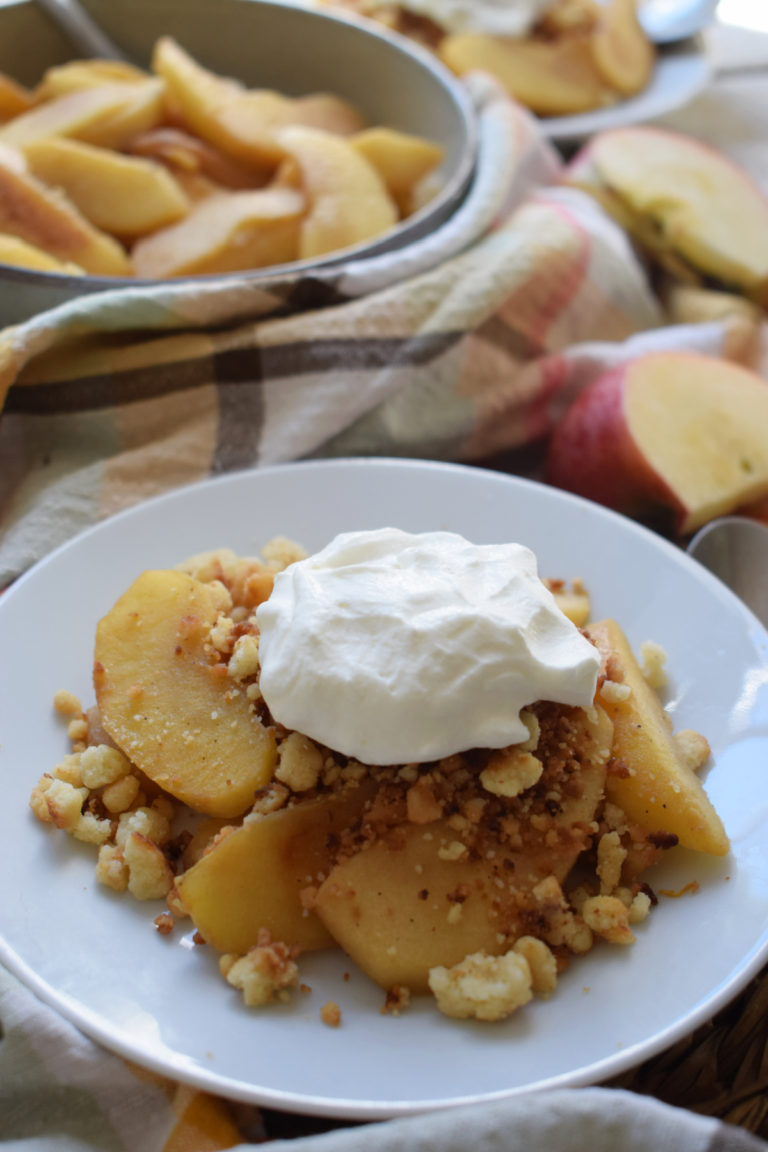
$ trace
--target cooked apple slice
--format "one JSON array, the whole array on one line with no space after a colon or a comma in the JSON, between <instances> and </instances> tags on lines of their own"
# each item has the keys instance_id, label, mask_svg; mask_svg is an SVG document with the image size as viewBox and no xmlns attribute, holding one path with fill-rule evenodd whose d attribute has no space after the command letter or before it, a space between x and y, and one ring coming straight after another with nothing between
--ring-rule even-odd
<instances>
[{"instance_id":1,"label":"cooked apple slice","mask_svg":"<svg viewBox=\"0 0 768 1152\"><path fill-rule=\"evenodd\" d=\"M658 245L674 251L696 270L764 301L768 285L768 198L738 165L695 139L658 128L621 128L597 136L587 147L587 157L597 181L615 198L621 201L632 220L643 221L658 233Z\"/></svg>"},{"instance_id":2,"label":"cooked apple slice","mask_svg":"<svg viewBox=\"0 0 768 1152\"><path fill-rule=\"evenodd\" d=\"M159 80L151 80L138 84L114 84L75 91L38 105L4 125L0 130L0 142L20 149L34 141L55 136L69 137L105 147L121 148L134 136L156 125L163 115L163 83Z\"/></svg>"},{"instance_id":3,"label":"cooked apple slice","mask_svg":"<svg viewBox=\"0 0 768 1152\"><path fill-rule=\"evenodd\" d=\"M47 272L54 272L72 275L84 275L84 269L74 263L60 261L43 250L15 236L0 232L0 263Z\"/></svg>"},{"instance_id":4,"label":"cooked apple slice","mask_svg":"<svg viewBox=\"0 0 768 1152\"><path fill-rule=\"evenodd\" d=\"M34 101L31 93L6 74L0 72L0 122L8 120L29 110L33 105Z\"/></svg>"},{"instance_id":5,"label":"cooked apple slice","mask_svg":"<svg viewBox=\"0 0 768 1152\"><path fill-rule=\"evenodd\" d=\"M695 353L652 353L613 369L587 387L571 406L551 436L545 473L549 482L630 515L639 516L670 508L680 534L689 534L708 521L768 493L768 385L761 377L735 364Z\"/></svg>"},{"instance_id":6,"label":"cooked apple slice","mask_svg":"<svg viewBox=\"0 0 768 1152\"><path fill-rule=\"evenodd\" d=\"M187 53L171 37L162 37L156 42L152 64L153 70L165 80L170 98L192 131L237 160L247 164L271 167L278 163L284 154L274 139L273 127L287 124L288 99L277 93L266 90L247 93L240 83L217 75L202 66ZM249 97L244 104L240 99L245 96Z\"/></svg>"},{"instance_id":7,"label":"cooked apple slice","mask_svg":"<svg viewBox=\"0 0 768 1152\"><path fill-rule=\"evenodd\" d=\"M653 72L655 53L638 20L635 0L611 0L600 8L591 41L593 57L598 71L605 82L627 98L644 90L650 81Z\"/></svg>"},{"instance_id":8,"label":"cooked apple slice","mask_svg":"<svg viewBox=\"0 0 768 1152\"><path fill-rule=\"evenodd\" d=\"M241 826L220 838L200 860L176 880L179 896L201 934L217 951L243 954L256 944L260 928L268 928L273 938L309 951L334 945L334 941L317 916L303 907L300 893L310 885L319 885L333 864L332 839L352 824L371 795L371 787L364 783L343 794L317 798L260 817L249 817Z\"/></svg>"},{"instance_id":9,"label":"cooked apple slice","mask_svg":"<svg viewBox=\"0 0 768 1152\"><path fill-rule=\"evenodd\" d=\"M24 152L30 171L49 186L61 188L76 207L95 227L126 240L134 239L181 219L189 210L189 202L171 175L159 164L77 141L59 138L50 138L29 143Z\"/></svg>"},{"instance_id":10,"label":"cooked apple slice","mask_svg":"<svg viewBox=\"0 0 768 1152\"><path fill-rule=\"evenodd\" d=\"M130 154L162 163L176 177L188 175L203 175L220 187L240 190L253 189L262 186L265 182L263 170L250 168L237 162L207 142L181 129L168 127L159 127L134 139L126 149Z\"/></svg>"},{"instance_id":11,"label":"cooked apple slice","mask_svg":"<svg viewBox=\"0 0 768 1152\"><path fill-rule=\"evenodd\" d=\"M42 103L79 90L121 83L141 83L152 79L149 73L127 62L96 58L92 59L70 61L62 65L54 66L46 70L34 93L35 103Z\"/></svg>"},{"instance_id":12,"label":"cooked apple slice","mask_svg":"<svg viewBox=\"0 0 768 1152\"><path fill-rule=\"evenodd\" d=\"M351 138L350 143L379 173L388 191L397 204L401 215L407 215L411 209L413 192L417 185L443 162L444 149L423 138L384 127L374 127L358 133Z\"/></svg>"},{"instance_id":13,"label":"cooked apple slice","mask_svg":"<svg viewBox=\"0 0 768 1152\"><path fill-rule=\"evenodd\" d=\"M360 111L347 101L333 94L318 92L291 99L290 122L320 129L342 136L350 136L365 129L365 120Z\"/></svg>"},{"instance_id":14,"label":"cooked apple slice","mask_svg":"<svg viewBox=\"0 0 768 1152\"><path fill-rule=\"evenodd\" d=\"M439 44L438 52L444 63L459 77L476 70L486 71L497 79L512 97L541 116L555 116L583 112L609 103L615 98L596 67L589 35L573 35L554 41L538 41L530 39L505 38L476 33L461 33L445 37Z\"/></svg>"},{"instance_id":15,"label":"cooked apple slice","mask_svg":"<svg viewBox=\"0 0 768 1152\"><path fill-rule=\"evenodd\" d=\"M237 817L252 805L255 792L270 780L276 757L274 735L260 723L243 692L233 690L232 682L211 663L208 653L210 629L219 615L219 601L211 588L179 572L159 570L143 573L98 624L95 649L94 686L104 729L129 758L157 785L203 814L226 817Z\"/></svg>"},{"instance_id":16,"label":"cooked apple slice","mask_svg":"<svg viewBox=\"0 0 768 1152\"><path fill-rule=\"evenodd\" d=\"M407 824L336 866L319 889L313 907L333 937L367 975L384 988L405 985L415 992L427 991L429 969L437 965L451 966L478 949L494 954L505 951L511 941L524 930L524 913L533 887L547 876L563 881L583 847L583 841L567 834L554 837L554 848L533 827L522 831L525 846L517 851L501 841L481 856L464 852L455 830L446 819L425 824ZM586 830L603 795L607 755L613 730L605 713L598 709L594 721L584 715L585 733L591 733L595 754L581 768L582 794L564 798L553 825L564 830L577 825Z\"/></svg>"},{"instance_id":17,"label":"cooked apple slice","mask_svg":"<svg viewBox=\"0 0 768 1152\"><path fill-rule=\"evenodd\" d=\"M130 265L127 255L117 241L92 226L63 195L47 187L26 171L17 154L0 146L0 231L17 237L29 245L41 249L61 263L74 263L88 273L100 275L130 275Z\"/></svg>"},{"instance_id":18,"label":"cooked apple slice","mask_svg":"<svg viewBox=\"0 0 768 1152\"><path fill-rule=\"evenodd\" d=\"M478 949L494 955L504 949L499 940L499 922L493 901L500 895L494 880L503 874L503 856L498 857L495 870L488 861L445 861L437 853L457 838L448 825L442 823L425 826L411 825L399 832L394 847L382 841L337 865L319 889L314 908L330 935L367 975L385 989L403 984L415 992L426 992L429 969L439 964L452 965ZM450 916L453 894L460 902L460 915Z\"/></svg>"},{"instance_id":19,"label":"cooked apple slice","mask_svg":"<svg viewBox=\"0 0 768 1152\"><path fill-rule=\"evenodd\" d=\"M729 852L729 842L721 821L707 796L700 779L678 753L671 726L658 697L645 679L625 635L614 620L603 620L588 625L586 631L598 647L610 670L611 679L627 686L631 690L626 699L600 698L614 725L613 756L628 768L627 776L609 773L606 782L606 794L634 821L650 832L659 832L676 835L681 846L721 857Z\"/></svg>"},{"instance_id":20,"label":"cooked apple slice","mask_svg":"<svg viewBox=\"0 0 768 1152\"><path fill-rule=\"evenodd\" d=\"M297 259L305 201L301 194L290 188L268 188L251 192L223 192L195 204L184 220L138 241L132 252L134 270L138 277L158 278L228 272L282 264Z\"/></svg>"},{"instance_id":21,"label":"cooked apple slice","mask_svg":"<svg viewBox=\"0 0 768 1152\"><path fill-rule=\"evenodd\" d=\"M278 132L277 137L284 150L298 165L302 188L308 201L308 210L302 225L298 257L305 259L319 256L365 242L389 230L398 222L397 208L379 174L347 140L320 130L303 126L293 126Z\"/></svg>"}]
</instances>

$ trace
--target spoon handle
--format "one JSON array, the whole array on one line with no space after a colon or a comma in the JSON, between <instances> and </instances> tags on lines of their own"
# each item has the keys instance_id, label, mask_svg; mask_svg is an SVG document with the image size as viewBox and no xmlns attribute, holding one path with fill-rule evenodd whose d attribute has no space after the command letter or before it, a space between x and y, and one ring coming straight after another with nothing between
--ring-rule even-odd
<instances>
[{"instance_id":1,"label":"spoon handle","mask_svg":"<svg viewBox=\"0 0 768 1152\"><path fill-rule=\"evenodd\" d=\"M86 57L126 61L127 57L102 30L76 0L36 0L66 34L78 51Z\"/></svg>"}]
</instances>

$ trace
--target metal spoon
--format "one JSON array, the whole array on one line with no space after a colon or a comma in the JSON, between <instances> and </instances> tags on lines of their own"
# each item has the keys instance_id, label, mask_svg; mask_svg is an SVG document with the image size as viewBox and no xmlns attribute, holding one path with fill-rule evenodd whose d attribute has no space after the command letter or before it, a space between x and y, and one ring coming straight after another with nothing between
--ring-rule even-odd
<instances>
[{"instance_id":1,"label":"metal spoon","mask_svg":"<svg viewBox=\"0 0 768 1152\"><path fill-rule=\"evenodd\" d=\"M39 4L69 38L73 45L83 57L117 60L127 62L129 58L119 48L103 31L77 0L36 0Z\"/></svg>"},{"instance_id":2,"label":"metal spoon","mask_svg":"<svg viewBox=\"0 0 768 1152\"><path fill-rule=\"evenodd\" d=\"M768 628L768 526L747 517L725 516L708 523L694 535L687 547L687 552L707 568L740 597L764 625Z\"/></svg>"},{"instance_id":3,"label":"metal spoon","mask_svg":"<svg viewBox=\"0 0 768 1152\"><path fill-rule=\"evenodd\" d=\"M639 7L639 18L647 36L659 46L686 39L699 33L714 17L719 0L644 0ZM38 2L66 34L76 49L84 56L126 61L127 57L102 30L77 0L38 0Z\"/></svg>"}]
</instances>

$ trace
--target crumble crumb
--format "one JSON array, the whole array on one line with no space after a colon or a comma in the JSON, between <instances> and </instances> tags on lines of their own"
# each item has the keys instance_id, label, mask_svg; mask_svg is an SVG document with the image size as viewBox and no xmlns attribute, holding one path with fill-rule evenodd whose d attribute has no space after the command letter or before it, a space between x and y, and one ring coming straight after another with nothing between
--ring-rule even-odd
<instances>
[{"instance_id":1,"label":"crumble crumb","mask_svg":"<svg viewBox=\"0 0 768 1152\"><path fill-rule=\"evenodd\" d=\"M629 926L629 910L619 897L600 895L587 899L582 908L582 916L585 922L594 933L609 942L622 945L634 943L635 937Z\"/></svg>"},{"instance_id":2,"label":"crumble crumb","mask_svg":"<svg viewBox=\"0 0 768 1152\"><path fill-rule=\"evenodd\" d=\"M384 1005L381 1010L382 1015L389 1015L398 1016L410 1005L411 999L411 993L409 987L402 985L396 985L387 990Z\"/></svg>"},{"instance_id":3,"label":"crumble crumb","mask_svg":"<svg viewBox=\"0 0 768 1152\"><path fill-rule=\"evenodd\" d=\"M322 1022L330 1027L337 1028L341 1025L341 1010L338 1004L334 1001L328 1001L322 1006L320 1014Z\"/></svg>"},{"instance_id":4,"label":"crumble crumb","mask_svg":"<svg viewBox=\"0 0 768 1152\"><path fill-rule=\"evenodd\" d=\"M662 646L652 641L645 641L640 644L641 670L646 681L654 690L658 690L666 686L667 680L665 669L667 655Z\"/></svg>"},{"instance_id":5,"label":"crumble crumb","mask_svg":"<svg viewBox=\"0 0 768 1152\"><path fill-rule=\"evenodd\" d=\"M485 790L495 795L512 798L535 785L543 774L543 763L530 752L520 750L516 745L511 751L507 749L494 753L490 758L487 766L480 774L480 783Z\"/></svg>"},{"instance_id":6,"label":"crumble crumb","mask_svg":"<svg viewBox=\"0 0 768 1152\"><path fill-rule=\"evenodd\" d=\"M280 744L278 750L278 762L275 771L275 778L295 792L308 791L316 787L324 766L324 756L320 748L309 738L297 732L291 732Z\"/></svg>"},{"instance_id":7,"label":"crumble crumb","mask_svg":"<svg viewBox=\"0 0 768 1152\"><path fill-rule=\"evenodd\" d=\"M706 762L710 755L710 746L705 737L692 729L682 729L674 734L673 738L675 746L679 756L692 771L697 772Z\"/></svg>"},{"instance_id":8,"label":"crumble crumb","mask_svg":"<svg viewBox=\"0 0 768 1152\"><path fill-rule=\"evenodd\" d=\"M527 935L519 938L513 946L513 951L524 957L528 964L531 974L531 986L534 993L543 996L548 996L554 991L557 983L557 962L553 953L546 943L536 937Z\"/></svg>"},{"instance_id":9,"label":"crumble crumb","mask_svg":"<svg viewBox=\"0 0 768 1152\"><path fill-rule=\"evenodd\" d=\"M483 952L473 953L451 968L439 966L430 969L428 979L429 986L436 999L439 1010L446 1016L462 1019L471 1018L486 1021L496 1021L506 1018L532 999L532 976L528 962L522 954L511 951L501 956L490 956Z\"/></svg>"},{"instance_id":10,"label":"crumble crumb","mask_svg":"<svg viewBox=\"0 0 768 1152\"><path fill-rule=\"evenodd\" d=\"M117 892L121 892L127 890L129 872L121 849L113 844L103 844L99 850L96 868L96 877L99 882Z\"/></svg>"},{"instance_id":11,"label":"crumble crumb","mask_svg":"<svg viewBox=\"0 0 768 1152\"><path fill-rule=\"evenodd\" d=\"M241 681L256 674L259 669L259 649L257 637L249 633L240 636L235 643L231 658L228 664L228 674L233 680Z\"/></svg>"},{"instance_id":12,"label":"crumble crumb","mask_svg":"<svg viewBox=\"0 0 768 1152\"><path fill-rule=\"evenodd\" d=\"M576 914L567 901L558 882L554 876L549 876L533 888L533 896L537 902L536 910L542 921L541 937L552 947L565 946L574 954L583 954L590 950L593 944L593 932L581 916Z\"/></svg>"},{"instance_id":13,"label":"crumble crumb","mask_svg":"<svg viewBox=\"0 0 768 1152\"><path fill-rule=\"evenodd\" d=\"M619 886L622 867L628 855L627 851L622 845L619 832L615 830L604 834L598 843L597 852L597 874L601 883L600 891L602 895L610 895Z\"/></svg>"},{"instance_id":14,"label":"crumble crumb","mask_svg":"<svg viewBox=\"0 0 768 1152\"><path fill-rule=\"evenodd\" d=\"M167 911L158 915L153 922L157 930L160 935L168 935L172 933L175 923L173 916Z\"/></svg>"},{"instance_id":15,"label":"crumble crumb","mask_svg":"<svg viewBox=\"0 0 768 1152\"><path fill-rule=\"evenodd\" d=\"M244 1003L248 1006L262 1006L276 999L287 1000L290 994L289 989L298 984L298 968L295 960L298 954L298 949L281 942L273 942L270 933L262 928L258 933L257 944L243 956L224 954L219 959L220 970L229 984L242 991Z\"/></svg>"},{"instance_id":16,"label":"crumble crumb","mask_svg":"<svg viewBox=\"0 0 768 1152\"><path fill-rule=\"evenodd\" d=\"M95 789L114 783L130 773L131 765L126 756L116 748L109 745L99 744L85 749L80 755L80 765L83 783L88 789Z\"/></svg>"},{"instance_id":17,"label":"crumble crumb","mask_svg":"<svg viewBox=\"0 0 768 1152\"><path fill-rule=\"evenodd\" d=\"M600 687L599 694L607 703L620 703L631 697L631 687L627 684L612 680L606 679Z\"/></svg>"},{"instance_id":18,"label":"crumble crumb","mask_svg":"<svg viewBox=\"0 0 768 1152\"><path fill-rule=\"evenodd\" d=\"M130 831L122 846L123 856L128 869L128 889L134 897L140 900L148 900L165 898L173 885L174 879L172 871L161 849L149 838L137 831Z\"/></svg>"},{"instance_id":19,"label":"crumble crumb","mask_svg":"<svg viewBox=\"0 0 768 1152\"><path fill-rule=\"evenodd\" d=\"M61 690L57 691L54 695L53 704L55 711L64 717L77 718L81 717L83 712L81 703L78 697L73 693L67 690Z\"/></svg>"}]
</instances>

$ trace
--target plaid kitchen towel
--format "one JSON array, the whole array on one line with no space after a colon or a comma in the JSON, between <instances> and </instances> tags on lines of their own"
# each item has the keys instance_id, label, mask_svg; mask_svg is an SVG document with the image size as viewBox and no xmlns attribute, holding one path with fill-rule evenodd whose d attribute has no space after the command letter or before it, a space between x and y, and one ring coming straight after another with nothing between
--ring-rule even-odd
<instances>
[{"instance_id":1,"label":"plaid kitchen towel","mask_svg":"<svg viewBox=\"0 0 768 1152\"><path fill-rule=\"evenodd\" d=\"M469 79L478 110L479 156L476 177L464 205L448 223L407 250L329 269L313 278L264 284L235 276L197 285L167 283L86 296L0 333L0 587L79 530L146 497L222 472L311 456L379 454L472 461L531 442L548 430L571 395L606 362L660 344L686 345L744 358L744 322L738 317L672 331L625 236L593 202L577 191L557 187L562 162L529 115L506 99L486 77Z\"/></svg>"}]
</instances>

